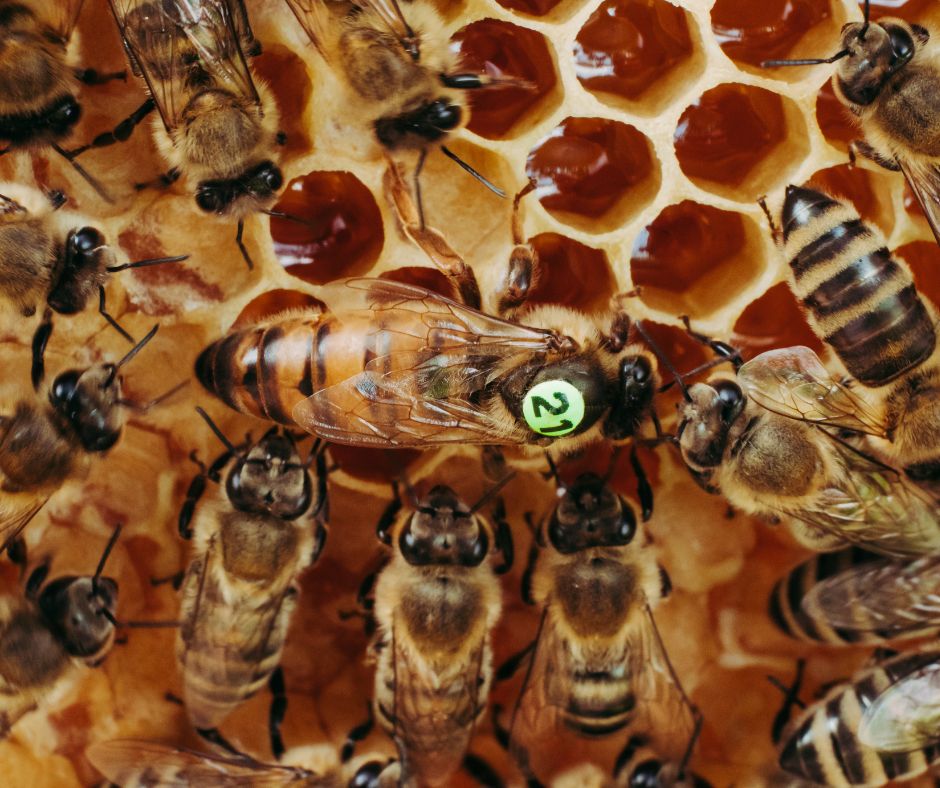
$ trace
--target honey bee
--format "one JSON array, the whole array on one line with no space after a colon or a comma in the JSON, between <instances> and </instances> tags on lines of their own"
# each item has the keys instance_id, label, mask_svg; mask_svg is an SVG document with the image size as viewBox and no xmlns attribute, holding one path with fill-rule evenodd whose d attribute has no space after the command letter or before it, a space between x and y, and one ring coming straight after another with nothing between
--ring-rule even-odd
<instances>
[{"instance_id":1,"label":"honey bee","mask_svg":"<svg viewBox=\"0 0 940 788\"><path fill-rule=\"evenodd\" d=\"M841 31L841 49L829 58L763 62L763 67L796 66L839 62L831 81L835 94L857 121L865 136L865 140L854 143L852 147L885 168L902 172L921 205L935 236L940 243L940 139L935 129L940 128L940 115L934 99L936 85L940 78L940 67L929 45L930 30L897 18L881 18L876 24L869 21L869 0L865 0L864 22L846 24Z\"/></svg>"},{"instance_id":2,"label":"honey bee","mask_svg":"<svg viewBox=\"0 0 940 788\"><path fill-rule=\"evenodd\" d=\"M120 526L114 530L93 576L60 576L46 583L50 568L47 560L30 572L23 596L0 596L0 638L4 644L0 665L0 738L5 738L18 720L37 706L59 681L79 662L94 667L105 659L114 643L118 586L114 579L101 576L108 557L120 533Z\"/></svg>"},{"instance_id":3,"label":"honey bee","mask_svg":"<svg viewBox=\"0 0 940 788\"><path fill-rule=\"evenodd\" d=\"M603 477L584 472L568 487L556 475L559 501L549 516L539 525L523 584L523 598L542 610L536 641L500 669L500 678L507 678L527 660L525 679L513 712L508 734L509 748L528 779L553 771L552 753L573 735L579 737L577 751L582 757L590 739L603 740L625 729L632 732L614 770L623 773L644 746L659 756L637 772L637 781L621 784L680 784L666 781L666 773L681 781L701 720L677 680L655 624L651 609L670 592L669 577L657 563L650 537L629 502L614 492ZM663 772L662 782L642 782L651 772ZM532 763L532 754L538 754L539 763ZM667 766L663 758L679 766Z\"/></svg>"},{"instance_id":4,"label":"honey bee","mask_svg":"<svg viewBox=\"0 0 940 788\"><path fill-rule=\"evenodd\" d=\"M279 113L269 89L255 77L245 55L254 43L242 0L109 0L134 73L143 77L162 120L162 128L155 126L155 142L171 169L159 180L166 184L184 176L201 212L237 218L236 242L249 268L253 265L242 239L245 216L272 206L283 184L278 148L284 137L278 131Z\"/></svg>"},{"instance_id":5,"label":"honey bee","mask_svg":"<svg viewBox=\"0 0 940 788\"><path fill-rule=\"evenodd\" d=\"M451 488L438 484L422 499L413 501L413 508L403 508L397 490L377 529L378 537L392 549L392 557L375 582L374 612L377 631L369 652L376 665L374 707L376 718L398 747L403 785L449 785L450 778L460 767L476 723L485 712L492 676L491 634L502 610L501 590L496 575L510 568L513 544L507 523L499 519L496 527L477 513L502 485L493 488L471 508L464 505ZM493 568L487 558L501 553L503 564Z\"/></svg>"},{"instance_id":6,"label":"honey bee","mask_svg":"<svg viewBox=\"0 0 940 788\"><path fill-rule=\"evenodd\" d=\"M120 439L128 408L143 413L177 391L180 385L147 404L139 404L123 398L121 371L157 333L158 325L154 328L117 363L98 363L85 369L70 369L59 374L48 389L48 401L45 405L32 398L19 399L11 413L0 417L0 552L6 549L39 511L52 494L70 478L82 478L95 456L108 452ZM44 343L33 343L33 378L40 384L44 374Z\"/></svg>"},{"instance_id":7,"label":"honey bee","mask_svg":"<svg viewBox=\"0 0 940 788\"><path fill-rule=\"evenodd\" d=\"M641 736L632 736L616 764L612 775L604 773L596 764L586 763L572 768L559 775L550 782L551 788L711 788L711 783L698 775L689 773L681 774L675 764L663 762Z\"/></svg>"},{"instance_id":8,"label":"honey bee","mask_svg":"<svg viewBox=\"0 0 940 788\"><path fill-rule=\"evenodd\" d=\"M789 520L795 537L813 550L831 550L850 543L884 554L906 557L928 554L940 548L940 524L936 504L895 469L868 454L843 435L843 429L861 433L870 422L871 410L853 391L831 376L811 349L804 346L767 351L738 368L736 378L719 377L689 387L681 404L677 438L682 457L697 482L708 492L723 494L734 507L748 514Z\"/></svg>"},{"instance_id":9,"label":"honey bee","mask_svg":"<svg viewBox=\"0 0 940 788\"><path fill-rule=\"evenodd\" d=\"M301 26L327 62L341 78L350 95L346 110L358 112L364 125L371 128L379 145L387 152L417 150L421 152L415 175L416 182L429 147L436 146L471 175L500 196L506 195L444 145L447 136L466 123L469 111L465 91L521 84L516 80L500 75L460 73L458 60L442 29L443 23L435 6L426 0L412 0L402 5L396 0L362 0L342 5L325 0L286 0ZM343 17L331 10L337 6L343 9ZM421 210L420 189L417 203Z\"/></svg>"},{"instance_id":10,"label":"honey bee","mask_svg":"<svg viewBox=\"0 0 940 788\"><path fill-rule=\"evenodd\" d=\"M81 83L92 85L126 77L124 73L100 74L94 70L75 67L69 52L69 46L84 0L3 0L0 4L0 41L4 42L0 56L0 139L7 142L0 155L13 150L49 146L70 161L79 173L106 201L111 199L96 181L58 144L69 135L82 115L77 95Z\"/></svg>"},{"instance_id":11,"label":"honey bee","mask_svg":"<svg viewBox=\"0 0 940 788\"><path fill-rule=\"evenodd\" d=\"M652 398L658 382L654 356L639 345L628 343L630 320L619 302L607 325L574 310L555 306L531 306L524 316L535 328L492 317L422 288L380 279L355 279L323 288L321 296L334 310L288 314L252 327L235 330L207 347L196 360L196 375L204 387L236 411L290 425L296 424L328 441L364 446L425 447L449 443L551 446L563 453L600 439L621 440L632 436L652 411Z\"/></svg>"},{"instance_id":12,"label":"honey bee","mask_svg":"<svg viewBox=\"0 0 940 788\"><path fill-rule=\"evenodd\" d=\"M90 298L98 296L100 313L111 326L133 343L133 339L106 310L104 286L109 274L131 269L186 260L189 256L164 257L117 264L114 252L98 229L85 223L81 218L58 210L62 203L60 194L47 195L35 190L7 183L0 185L0 294L24 316L33 316L41 303L57 314L72 315L84 310ZM51 316L46 315L41 330L43 342L47 341L52 329Z\"/></svg>"},{"instance_id":13,"label":"honey bee","mask_svg":"<svg viewBox=\"0 0 940 788\"><path fill-rule=\"evenodd\" d=\"M210 741L223 741L215 729L235 707L256 693L268 681L279 662L298 591L295 580L317 558L324 545L326 531L323 523L327 512L325 460L321 444L316 443L305 460L301 457L291 433L274 427L253 445L237 447L231 443L202 410L198 411L227 449L219 459L193 480L180 515L179 527L182 537L194 540L194 555L182 581L182 623L177 642L177 659L183 679L183 697L189 718L198 732ZM219 484L212 496L197 506L209 480ZM225 472L224 492L220 482Z\"/></svg>"},{"instance_id":14,"label":"honey bee","mask_svg":"<svg viewBox=\"0 0 940 788\"><path fill-rule=\"evenodd\" d=\"M854 208L814 190L789 185L782 209L782 243L792 271L792 289L803 302L816 334L830 345L851 376L869 390L880 408L869 405L856 395L856 420L838 412L842 404L822 395L815 406L824 416L844 420L846 428L873 436L873 446L901 469L907 477L940 499L940 405L935 394L940 384L940 365L937 360L936 309L918 295L909 267L901 260L891 258L880 231L862 222ZM804 413L785 408L787 414L803 419Z\"/></svg>"},{"instance_id":15,"label":"honey bee","mask_svg":"<svg viewBox=\"0 0 940 788\"><path fill-rule=\"evenodd\" d=\"M878 698L940 659L940 652L934 650L905 654L890 658L878 665L858 672L851 681L838 684L829 690L824 697L809 706L783 730L779 748L779 765L784 771L817 784L832 786L880 786L913 778L928 772L940 759L940 746L918 744L913 736L904 751L893 752L885 748L874 748L864 741L865 722ZM919 719L930 719L930 705L925 703ZM934 735L938 729L934 726L931 730Z\"/></svg>"}]
</instances>

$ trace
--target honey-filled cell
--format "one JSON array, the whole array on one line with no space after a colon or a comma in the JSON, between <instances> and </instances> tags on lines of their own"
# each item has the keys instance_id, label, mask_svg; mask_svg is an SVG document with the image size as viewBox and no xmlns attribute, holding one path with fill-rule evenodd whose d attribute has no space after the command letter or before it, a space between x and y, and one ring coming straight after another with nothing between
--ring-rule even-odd
<instances>
[{"instance_id":1,"label":"honey-filled cell","mask_svg":"<svg viewBox=\"0 0 940 788\"><path fill-rule=\"evenodd\" d=\"M497 0L500 6L516 12L536 17L542 17L551 13L563 0Z\"/></svg>"},{"instance_id":2,"label":"honey-filled cell","mask_svg":"<svg viewBox=\"0 0 940 788\"><path fill-rule=\"evenodd\" d=\"M372 194L355 176L347 172L316 171L291 180L274 210L289 215L285 217L272 216L270 223L275 255L289 273L309 283L324 284L337 278L364 274L375 264L384 243L381 214Z\"/></svg>"},{"instance_id":3,"label":"honey-filled cell","mask_svg":"<svg viewBox=\"0 0 940 788\"><path fill-rule=\"evenodd\" d=\"M935 307L940 308L940 248L935 241L915 241L897 248L892 254L906 261L913 272L915 284L920 294L927 297Z\"/></svg>"},{"instance_id":4,"label":"honey-filled cell","mask_svg":"<svg viewBox=\"0 0 940 788\"><path fill-rule=\"evenodd\" d=\"M342 471L360 479L390 483L401 479L402 475L413 462L422 455L421 451L409 449L388 449L364 448L339 444L331 444L329 450L330 458Z\"/></svg>"},{"instance_id":5,"label":"honey-filled cell","mask_svg":"<svg viewBox=\"0 0 940 788\"><path fill-rule=\"evenodd\" d=\"M328 307L318 299L310 295L299 291L284 289L275 289L261 294L248 303L239 314L234 322L234 326L245 326L255 324L288 311L297 312L301 310L311 310L322 311Z\"/></svg>"},{"instance_id":6,"label":"honey-filled cell","mask_svg":"<svg viewBox=\"0 0 940 788\"><path fill-rule=\"evenodd\" d=\"M864 168L847 164L843 164L821 170L813 174L806 185L851 203L864 221L878 224L885 232L889 232L892 218L889 185L879 181L884 177Z\"/></svg>"},{"instance_id":7,"label":"honey-filled cell","mask_svg":"<svg viewBox=\"0 0 940 788\"><path fill-rule=\"evenodd\" d=\"M694 50L686 11L664 0L606 0L598 6L579 31L574 44L575 74L583 86L601 98L609 97L628 101L638 111L654 112L662 102L663 88L683 75L675 73L680 64L691 61Z\"/></svg>"},{"instance_id":8,"label":"honey-filled cell","mask_svg":"<svg viewBox=\"0 0 940 788\"><path fill-rule=\"evenodd\" d=\"M537 183L536 195L543 207L562 221L589 230L602 231L618 227L631 215L648 203L658 189L660 181L659 166L648 139L634 127L609 119L576 117L566 119L531 151L526 162L526 174Z\"/></svg>"},{"instance_id":9,"label":"honey-filled cell","mask_svg":"<svg viewBox=\"0 0 940 788\"><path fill-rule=\"evenodd\" d=\"M842 148L847 148L848 144L862 137L857 123L853 119L845 105L836 97L831 80L827 80L817 95L816 106L816 120L824 136L830 143Z\"/></svg>"},{"instance_id":10,"label":"honey-filled cell","mask_svg":"<svg viewBox=\"0 0 940 788\"><path fill-rule=\"evenodd\" d=\"M762 88L739 84L722 84L704 93L682 113L674 134L674 147L681 168L688 177L702 187L738 199L745 197L756 199L775 185L804 158L809 148L799 111L789 100Z\"/></svg>"},{"instance_id":11,"label":"honey-filled cell","mask_svg":"<svg viewBox=\"0 0 940 788\"><path fill-rule=\"evenodd\" d=\"M735 323L730 341L746 360L773 348L803 345L811 348L818 354L822 352L823 346L812 330L800 305L787 283L781 281L746 307Z\"/></svg>"},{"instance_id":12,"label":"honey-filled cell","mask_svg":"<svg viewBox=\"0 0 940 788\"><path fill-rule=\"evenodd\" d=\"M916 21L922 18L928 11L936 10L936 0L874 0L870 5L870 19L874 21L884 16L900 17L909 21ZM858 3L860 9L864 9L864 0Z\"/></svg>"},{"instance_id":13,"label":"honey-filled cell","mask_svg":"<svg viewBox=\"0 0 940 788\"><path fill-rule=\"evenodd\" d=\"M748 287L762 263L759 251L761 230L750 219L738 214L687 200L663 210L638 236L633 247L630 264L633 284L640 289L640 298L651 307L673 315L687 314L694 318L707 315Z\"/></svg>"},{"instance_id":14,"label":"honey-filled cell","mask_svg":"<svg viewBox=\"0 0 940 788\"><path fill-rule=\"evenodd\" d=\"M558 82L554 63L545 38L536 31L494 19L485 19L468 25L457 32L452 40L460 56L462 70L518 79L521 86L490 87L469 91L470 115L467 129L485 138L497 139L512 135L512 130L525 121L527 125L537 120L538 111L547 112L559 101L550 101Z\"/></svg>"},{"instance_id":15,"label":"honey-filled cell","mask_svg":"<svg viewBox=\"0 0 940 788\"><path fill-rule=\"evenodd\" d=\"M529 242L538 256L539 273L536 285L531 291L527 303L531 304L548 303L573 307L589 313L607 310L611 298L616 292L617 284L604 251L592 248L557 233L544 233L531 238Z\"/></svg>"},{"instance_id":16,"label":"honey-filled cell","mask_svg":"<svg viewBox=\"0 0 940 788\"><path fill-rule=\"evenodd\" d=\"M456 293L449 279L437 269L424 266L410 266L390 270L382 273L379 278L395 281L423 288L449 298L454 298Z\"/></svg>"},{"instance_id":17,"label":"honey-filled cell","mask_svg":"<svg viewBox=\"0 0 940 788\"><path fill-rule=\"evenodd\" d=\"M310 149L310 140L304 122L304 110L310 99L312 88L305 63L298 55L281 46L266 46L261 54L252 60L252 66L270 88L274 94L280 114L280 126L278 130L286 133L285 150L288 154L300 154Z\"/></svg>"}]
</instances>

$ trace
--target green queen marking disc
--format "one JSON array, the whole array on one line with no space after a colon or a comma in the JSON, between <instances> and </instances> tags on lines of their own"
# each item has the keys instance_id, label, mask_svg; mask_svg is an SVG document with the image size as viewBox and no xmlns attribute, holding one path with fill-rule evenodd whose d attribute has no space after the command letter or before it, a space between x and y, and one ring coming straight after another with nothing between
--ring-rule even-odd
<instances>
[{"instance_id":1,"label":"green queen marking disc","mask_svg":"<svg viewBox=\"0 0 940 788\"><path fill-rule=\"evenodd\" d=\"M578 389L569 382L562 380L546 380L532 387L524 397L522 411L526 422L534 432L551 437L563 436L574 431L583 420L585 412L584 400Z\"/></svg>"}]
</instances>

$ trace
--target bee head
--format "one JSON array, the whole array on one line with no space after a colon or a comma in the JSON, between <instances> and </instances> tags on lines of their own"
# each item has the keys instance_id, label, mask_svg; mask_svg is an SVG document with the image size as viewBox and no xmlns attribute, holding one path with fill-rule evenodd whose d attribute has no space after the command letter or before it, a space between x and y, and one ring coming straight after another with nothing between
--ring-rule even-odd
<instances>
[{"instance_id":1,"label":"bee head","mask_svg":"<svg viewBox=\"0 0 940 788\"><path fill-rule=\"evenodd\" d=\"M380 779L383 772L387 767L389 763L373 760L365 763L358 768L348 783L348 788L379 788L381 783Z\"/></svg>"},{"instance_id":2,"label":"bee head","mask_svg":"<svg viewBox=\"0 0 940 788\"><path fill-rule=\"evenodd\" d=\"M680 450L686 462L697 468L713 468L721 463L731 429L743 411L746 401L746 397L738 384L732 380L721 379L706 383L698 383L689 388L689 400L681 405L678 433Z\"/></svg>"},{"instance_id":3,"label":"bee head","mask_svg":"<svg viewBox=\"0 0 940 788\"><path fill-rule=\"evenodd\" d=\"M562 554L569 554L590 548L624 546L631 542L636 532L636 519L632 508L615 493L602 478L593 473L583 473L569 487L565 488L548 524L548 536L555 549Z\"/></svg>"},{"instance_id":4,"label":"bee head","mask_svg":"<svg viewBox=\"0 0 940 788\"><path fill-rule=\"evenodd\" d=\"M62 373L55 378L49 392L49 399L57 414L68 424L78 437L84 449L89 452L105 452L115 444L121 435L124 419L119 404L121 393L121 380L115 364L97 364L85 370L72 369Z\"/></svg>"},{"instance_id":5,"label":"bee head","mask_svg":"<svg viewBox=\"0 0 940 788\"><path fill-rule=\"evenodd\" d=\"M114 616L117 602L118 588L116 581L108 577L64 576L49 582L39 594L38 605L44 620L70 654L93 662L99 660L111 645L115 629Z\"/></svg>"},{"instance_id":6,"label":"bee head","mask_svg":"<svg viewBox=\"0 0 940 788\"><path fill-rule=\"evenodd\" d=\"M61 97L44 112L40 123L48 129L50 136L57 138L64 137L76 125L82 114L81 106L73 95L68 94Z\"/></svg>"},{"instance_id":7,"label":"bee head","mask_svg":"<svg viewBox=\"0 0 940 788\"><path fill-rule=\"evenodd\" d=\"M244 455L234 465L227 478L226 492L235 509L246 512L268 514L284 520L294 520L309 509L313 494L313 486L308 464L300 456L293 439L289 434L283 434L275 426Z\"/></svg>"},{"instance_id":8,"label":"bee head","mask_svg":"<svg viewBox=\"0 0 940 788\"><path fill-rule=\"evenodd\" d=\"M269 203L284 184L283 175L279 167L270 160L265 160L242 173L239 177L230 179L201 181L197 186L195 196L198 207L204 212L222 215L229 213L237 202L244 199L260 204Z\"/></svg>"},{"instance_id":9,"label":"bee head","mask_svg":"<svg viewBox=\"0 0 940 788\"><path fill-rule=\"evenodd\" d=\"M651 360L644 355L631 355L620 360L618 371L618 380L614 404L604 422L603 429L605 437L611 440L621 440L634 435L640 423L650 410L656 384L655 372Z\"/></svg>"},{"instance_id":10,"label":"bee head","mask_svg":"<svg viewBox=\"0 0 940 788\"><path fill-rule=\"evenodd\" d=\"M48 298L48 305L59 314L76 314L84 309L89 296L96 291L104 276L105 268L111 261L112 253L100 231L93 227L83 227L71 231L67 237L63 255L61 272Z\"/></svg>"},{"instance_id":11,"label":"bee head","mask_svg":"<svg viewBox=\"0 0 940 788\"><path fill-rule=\"evenodd\" d=\"M841 34L842 50L846 55L839 63L836 74L836 81L839 90L847 101L859 106L867 106L877 98L889 78L912 59L918 47L926 43L930 34L922 27L910 25L900 19L881 19L878 24L862 23L851 23L844 26Z\"/></svg>"},{"instance_id":12,"label":"bee head","mask_svg":"<svg viewBox=\"0 0 940 788\"><path fill-rule=\"evenodd\" d=\"M399 536L398 545L402 555L408 563L415 566L438 565L478 566L485 558L489 550L489 538L479 519L458 498L452 489L443 485L436 485L418 505L405 524Z\"/></svg>"},{"instance_id":13,"label":"bee head","mask_svg":"<svg viewBox=\"0 0 940 788\"><path fill-rule=\"evenodd\" d=\"M452 131L460 126L464 118L463 107L445 98L438 98L420 106L414 110L397 116L381 118L375 122L374 126L377 138L384 146L393 149L399 146L410 136L429 142L439 141Z\"/></svg>"}]
</instances>

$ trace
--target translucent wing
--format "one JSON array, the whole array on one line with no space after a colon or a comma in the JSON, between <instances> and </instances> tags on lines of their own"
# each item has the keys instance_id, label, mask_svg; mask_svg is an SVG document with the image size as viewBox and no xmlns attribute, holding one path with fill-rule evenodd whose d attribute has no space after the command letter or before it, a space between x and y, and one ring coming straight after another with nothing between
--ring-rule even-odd
<instances>
[{"instance_id":1,"label":"translucent wing","mask_svg":"<svg viewBox=\"0 0 940 788\"><path fill-rule=\"evenodd\" d=\"M884 559L871 563L852 567L815 585L802 600L802 607L812 615L821 614L835 627L857 631L876 631L888 637L908 636L927 627L940 626L940 557L933 556L920 559L911 563Z\"/></svg>"},{"instance_id":2,"label":"translucent wing","mask_svg":"<svg viewBox=\"0 0 940 788\"><path fill-rule=\"evenodd\" d=\"M241 50L246 55L255 55L260 54L261 48L260 43L255 38L250 24L250 20L243 0L227 0L235 32L241 44Z\"/></svg>"},{"instance_id":3,"label":"translucent wing","mask_svg":"<svg viewBox=\"0 0 940 788\"><path fill-rule=\"evenodd\" d=\"M803 345L766 351L743 365L738 372L738 380L747 395L767 410L795 419L885 437L886 431L883 419L870 405L841 383L832 377L812 350Z\"/></svg>"},{"instance_id":4,"label":"translucent wing","mask_svg":"<svg viewBox=\"0 0 940 788\"><path fill-rule=\"evenodd\" d=\"M140 73L145 79L168 132L173 132L182 122L181 116L191 96L193 82L225 90L251 103L260 105L260 100L245 58L233 14L234 0L164 0L158 3L147 0L109 0L126 48L136 73Z\"/></svg>"},{"instance_id":5,"label":"translucent wing","mask_svg":"<svg viewBox=\"0 0 940 788\"><path fill-rule=\"evenodd\" d=\"M45 505L50 496L43 496L39 498L24 495L13 497L12 501L0 500L0 554L7 549Z\"/></svg>"},{"instance_id":6,"label":"translucent wing","mask_svg":"<svg viewBox=\"0 0 940 788\"><path fill-rule=\"evenodd\" d=\"M324 43L328 34L328 27L331 15L326 6L326 0L285 0L313 44L326 59L327 53Z\"/></svg>"},{"instance_id":7,"label":"translucent wing","mask_svg":"<svg viewBox=\"0 0 940 788\"><path fill-rule=\"evenodd\" d=\"M938 243L940 243L940 169L934 164L908 160L898 157L897 161L901 168L911 189L916 197L924 213Z\"/></svg>"},{"instance_id":8,"label":"translucent wing","mask_svg":"<svg viewBox=\"0 0 940 788\"><path fill-rule=\"evenodd\" d=\"M860 545L872 551L895 557L919 557L940 551L940 513L932 499L907 482L900 473L839 441L827 431L823 430L831 439L831 449L842 470L834 484L821 492L799 510L783 512L852 543Z\"/></svg>"},{"instance_id":9,"label":"translucent wing","mask_svg":"<svg viewBox=\"0 0 940 788\"><path fill-rule=\"evenodd\" d=\"M390 281L358 279L346 282L342 292L326 289L325 299L332 308L338 297L346 300L345 307L367 308L375 337L398 337L394 341L404 349L373 358L360 373L340 383L317 392L297 405L292 416L301 427L330 441L365 446L423 446L452 443L512 443L513 423L503 424L477 403L482 392L505 370L547 354L557 345L553 332L529 328L491 317L427 290Z\"/></svg>"},{"instance_id":10,"label":"translucent wing","mask_svg":"<svg viewBox=\"0 0 940 788\"><path fill-rule=\"evenodd\" d=\"M273 788L292 785L319 786L333 786L337 782L330 776L321 777L303 769L259 762L248 758L242 759L220 756L143 740L126 739L92 744L85 752L89 760L108 780L125 788L149 787L158 788L187 788L192 785L207 788L234 786Z\"/></svg>"},{"instance_id":11,"label":"translucent wing","mask_svg":"<svg viewBox=\"0 0 940 788\"><path fill-rule=\"evenodd\" d=\"M864 712L859 727L859 740L877 750L888 752L910 752L936 744L940 738L940 653L936 661L895 680Z\"/></svg>"},{"instance_id":12,"label":"translucent wing","mask_svg":"<svg viewBox=\"0 0 940 788\"><path fill-rule=\"evenodd\" d=\"M83 4L85 0L50 0L44 4L44 15L50 26L64 43L68 42L77 23Z\"/></svg>"}]
</instances>

